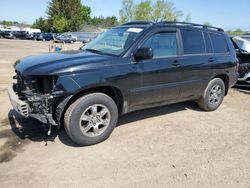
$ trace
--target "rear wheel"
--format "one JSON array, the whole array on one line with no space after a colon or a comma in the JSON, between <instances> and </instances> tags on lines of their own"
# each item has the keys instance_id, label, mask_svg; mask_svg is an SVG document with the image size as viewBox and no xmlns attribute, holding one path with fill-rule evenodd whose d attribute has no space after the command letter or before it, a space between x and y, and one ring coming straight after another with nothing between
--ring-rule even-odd
<instances>
[{"instance_id":1,"label":"rear wheel","mask_svg":"<svg viewBox=\"0 0 250 188\"><path fill-rule=\"evenodd\" d=\"M225 92L225 85L222 79L218 78L214 78L214 79L210 81L205 90L202 96L198 101L198 104L200 108L206 111L212 111L217 109L221 104L224 98Z\"/></svg>"},{"instance_id":2,"label":"rear wheel","mask_svg":"<svg viewBox=\"0 0 250 188\"><path fill-rule=\"evenodd\" d=\"M108 138L111 133L115 127L117 123L118 116L118 112L117 107L114 101L108 96L102 93L92 93L94 94L89 94L82 97L77 100L69 106L65 113L64 119L65 129L69 137L76 143L83 146L89 145L96 144L103 141Z\"/></svg>"}]
</instances>

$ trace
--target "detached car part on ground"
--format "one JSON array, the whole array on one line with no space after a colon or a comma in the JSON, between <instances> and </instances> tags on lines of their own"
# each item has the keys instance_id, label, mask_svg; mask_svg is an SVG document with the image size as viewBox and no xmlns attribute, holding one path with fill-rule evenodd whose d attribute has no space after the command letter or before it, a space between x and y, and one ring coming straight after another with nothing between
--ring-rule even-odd
<instances>
[{"instance_id":1,"label":"detached car part on ground","mask_svg":"<svg viewBox=\"0 0 250 188\"><path fill-rule=\"evenodd\" d=\"M220 105L229 88L233 86L237 80L238 75L237 68L237 60L234 47L230 39L221 29L197 24L173 22L132 22L110 29L77 51L70 51L32 56L17 61L14 66L17 74L13 77L18 81L8 88L9 97L15 110L25 117L33 117L51 126L57 126L64 125L66 132L73 141L80 145L89 145L98 143L108 138L117 124L118 116L132 111L190 100L195 100L201 108L207 111L216 110Z\"/></svg>"},{"instance_id":2,"label":"detached car part on ground","mask_svg":"<svg viewBox=\"0 0 250 188\"><path fill-rule=\"evenodd\" d=\"M237 36L235 37L231 37L231 39L233 43L236 50L236 54L239 60L239 76L238 80L236 84L238 86L246 86L250 87L250 41L247 40Z\"/></svg>"}]
</instances>

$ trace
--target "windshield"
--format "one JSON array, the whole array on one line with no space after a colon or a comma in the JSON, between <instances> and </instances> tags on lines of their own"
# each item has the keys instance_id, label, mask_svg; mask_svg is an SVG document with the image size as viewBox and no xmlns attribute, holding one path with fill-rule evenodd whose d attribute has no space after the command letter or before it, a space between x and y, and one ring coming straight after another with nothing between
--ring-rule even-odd
<instances>
[{"instance_id":1,"label":"windshield","mask_svg":"<svg viewBox=\"0 0 250 188\"><path fill-rule=\"evenodd\" d=\"M113 55L119 55L129 48L131 44L135 41L142 31L144 29L140 27L118 27L109 30L103 33L95 39L83 47L82 48L83 50L87 50L98 53L103 53Z\"/></svg>"}]
</instances>

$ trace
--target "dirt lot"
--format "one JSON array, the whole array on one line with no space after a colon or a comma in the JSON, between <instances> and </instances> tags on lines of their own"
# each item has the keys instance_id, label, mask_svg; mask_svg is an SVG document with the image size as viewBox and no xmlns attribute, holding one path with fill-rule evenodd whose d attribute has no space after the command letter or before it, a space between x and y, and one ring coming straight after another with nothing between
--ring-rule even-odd
<instances>
[{"instance_id":1,"label":"dirt lot","mask_svg":"<svg viewBox=\"0 0 250 188\"><path fill-rule=\"evenodd\" d=\"M78 147L73 144L62 130L54 132L52 136L46 136L46 130L41 123L32 119L25 119L19 116L12 110L7 96L6 87L12 82L13 70L12 66L14 61L25 56L48 51L48 42L22 41L1 39L0 44L0 177L0 187L4 188L9 187L224 187L250 187L250 102L250 90L232 89L220 108L214 112L204 112L199 110L194 102L190 102L178 104L131 113L121 118L118 126L108 140L100 144L89 147ZM67 49L78 49L81 43L67 45Z\"/></svg>"}]
</instances>

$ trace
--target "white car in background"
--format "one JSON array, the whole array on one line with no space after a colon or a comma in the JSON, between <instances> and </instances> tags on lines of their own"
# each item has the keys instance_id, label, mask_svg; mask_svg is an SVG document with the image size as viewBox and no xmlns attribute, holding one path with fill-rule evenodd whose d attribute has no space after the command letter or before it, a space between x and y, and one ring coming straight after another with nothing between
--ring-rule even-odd
<instances>
[{"instance_id":1,"label":"white car in background","mask_svg":"<svg viewBox=\"0 0 250 188\"><path fill-rule=\"evenodd\" d=\"M67 34L65 35L69 35L67 36L73 39L75 39L76 42L77 40L77 36L76 36L72 34Z\"/></svg>"},{"instance_id":2,"label":"white car in background","mask_svg":"<svg viewBox=\"0 0 250 188\"><path fill-rule=\"evenodd\" d=\"M233 37L231 37L231 39L233 43L236 50L237 57L239 60L239 76L236 85L241 86L250 86L250 41L237 36Z\"/></svg>"}]
</instances>

